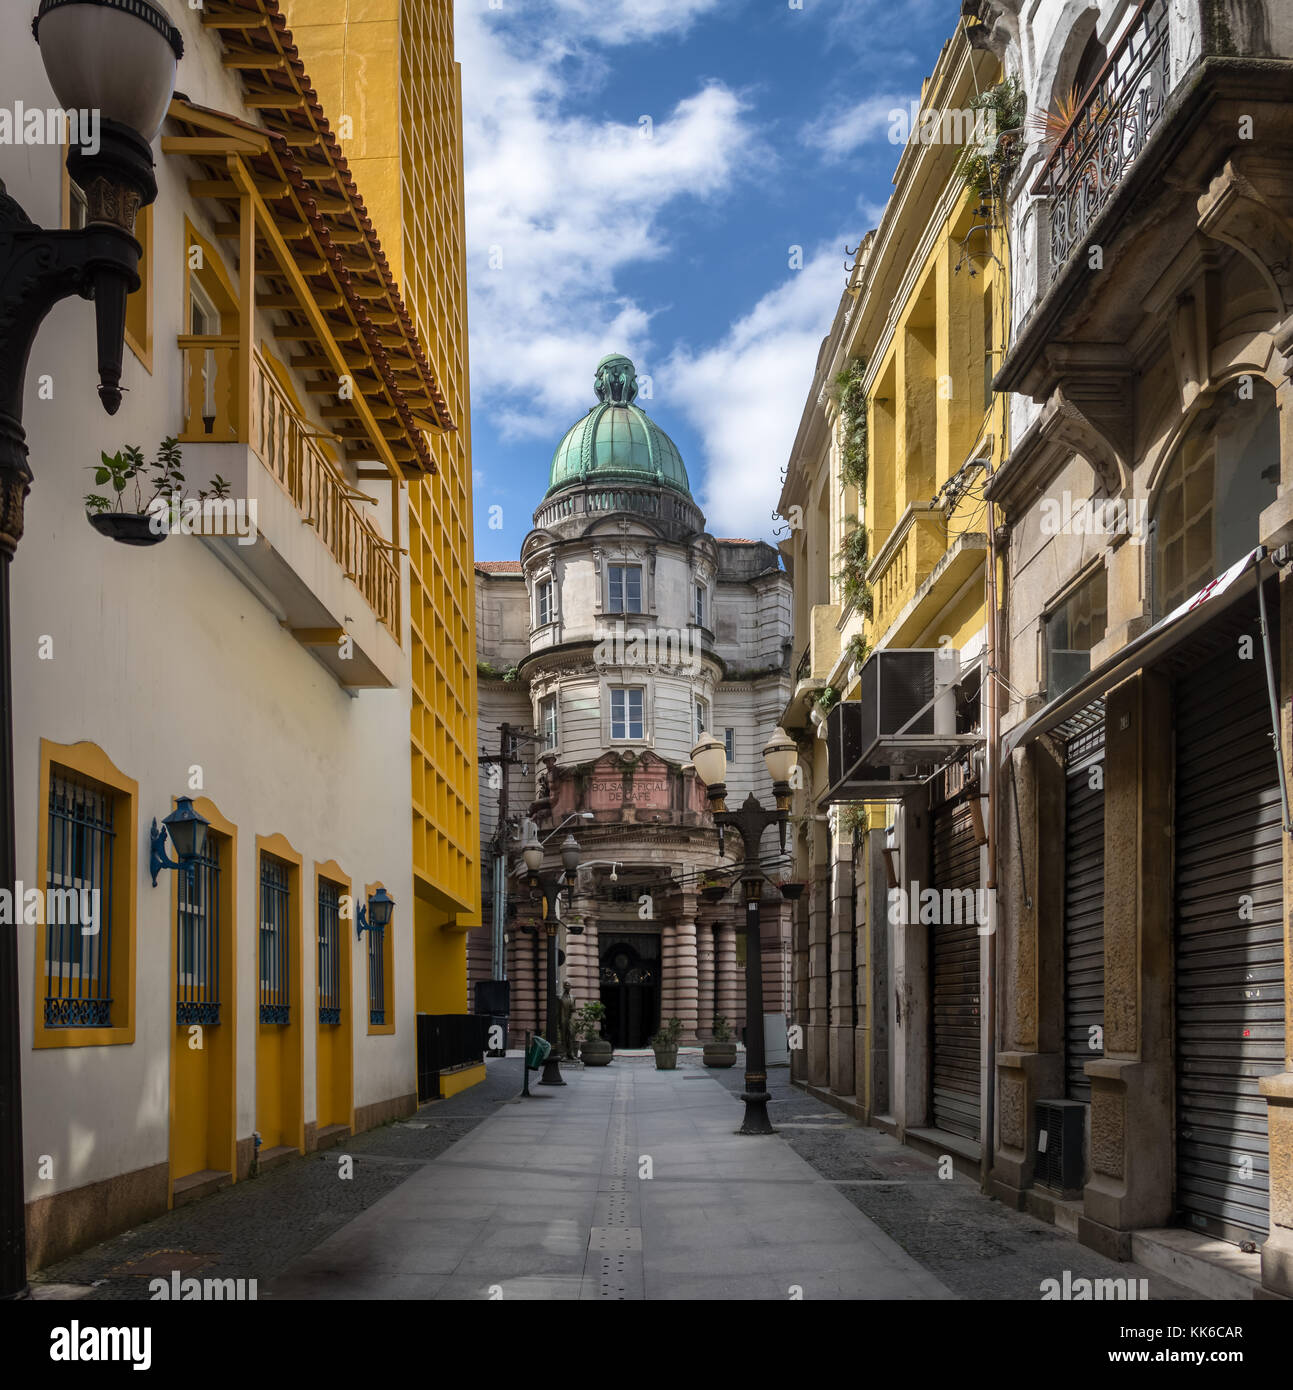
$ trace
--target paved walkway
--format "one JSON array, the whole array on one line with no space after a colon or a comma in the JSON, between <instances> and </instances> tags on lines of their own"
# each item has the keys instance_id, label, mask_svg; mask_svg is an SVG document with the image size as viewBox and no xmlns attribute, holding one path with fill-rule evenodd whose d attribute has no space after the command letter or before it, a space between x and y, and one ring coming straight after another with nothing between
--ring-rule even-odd
<instances>
[{"instance_id":1,"label":"paved walkway","mask_svg":"<svg viewBox=\"0 0 1293 1390\"><path fill-rule=\"evenodd\" d=\"M288 1267L261 1296L281 1298L726 1299L943 1299L955 1296L780 1138L737 1136L742 1105L714 1075L696 1068L659 1073L649 1064L626 1061L601 1069L569 1068L566 1088L537 1088L534 1098L506 1104L449 1149Z\"/></svg>"}]
</instances>

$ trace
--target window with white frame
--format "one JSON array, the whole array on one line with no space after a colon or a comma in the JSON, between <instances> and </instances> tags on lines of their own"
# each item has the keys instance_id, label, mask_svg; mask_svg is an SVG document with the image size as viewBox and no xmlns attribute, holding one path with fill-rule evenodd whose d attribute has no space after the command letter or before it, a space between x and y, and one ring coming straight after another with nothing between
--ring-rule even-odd
<instances>
[{"instance_id":1,"label":"window with white frame","mask_svg":"<svg viewBox=\"0 0 1293 1390\"><path fill-rule=\"evenodd\" d=\"M644 739L644 714L645 692L642 687L618 687L611 689L611 739Z\"/></svg>"},{"instance_id":2,"label":"window with white frame","mask_svg":"<svg viewBox=\"0 0 1293 1390\"><path fill-rule=\"evenodd\" d=\"M557 698L555 694L543 698L540 704L540 727L542 734L542 744L544 751L556 750L558 739L557 714Z\"/></svg>"},{"instance_id":3,"label":"window with white frame","mask_svg":"<svg viewBox=\"0 0 1293 1390\"><path fill-rule=\"evenodd\" d=\"M730 727L724 728L724 743L726 756L730 763L734 758L734 729Z\"/></svg>"},{"instance_id":4,"label":"window with white frame","mask_svg":"<svg viewBox=\"0 0 1293 1390\"><path fill-rule=\"evenodd\" d=\"M695 733L697 740L707 731L709 723L709 716L708 703L704 698L696 697L694 702L695 712Z\"/></svg>"},{"instance_id":5,"label":"window with white frame","mask_svg":"<svg viewBox=\"0 0 1293 1390\"><path fill-rule=\"evenodd\" d=\"M608 608L609 612L637 613L643 611L642 598L642 570L640 566L620 565L610 565L608 576Z\"/></svg>"},{"instance_id":6,"label":"window with white frame","mask_svg":"<svg viewBox=\"0 0 1293 1390\"><path fill-rule=\"evenodd\" d=\"M536 610L536 625L543 626L555 621L555 593L552 579L544 579L537 584L535 604Z\"/></svg>"},{"instance_id":7,"label":"window with white frame","mask_svg":"<svg viewBox=\"0 0 1293 1390\"><path fill-rule=\"evenodd\" d=\"M705 587L701 584L696 584L694 592L694 623L698 626L703 626L705 622Z\"/></svg>"}]
</instances>

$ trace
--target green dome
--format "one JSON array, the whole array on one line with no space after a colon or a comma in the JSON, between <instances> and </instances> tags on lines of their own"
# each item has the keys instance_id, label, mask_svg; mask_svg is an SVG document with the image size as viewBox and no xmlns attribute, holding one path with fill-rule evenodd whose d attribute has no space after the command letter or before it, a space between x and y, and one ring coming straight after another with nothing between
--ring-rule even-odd
<instances>
[{"instance_id":1,"label":"green dome","mask_svg":"<svg viewBox=\"0 0 1293 1390\"><path fill-rule=\"evenodd\" d=\"M598 364L594 385L599 402L567 432L553 455L548 494L560 488L584 481L664 485L690 496L688 476L676 445L634 402L638 390L634 364L624 355L610 354Z\"/></svg>"}]
</instances>

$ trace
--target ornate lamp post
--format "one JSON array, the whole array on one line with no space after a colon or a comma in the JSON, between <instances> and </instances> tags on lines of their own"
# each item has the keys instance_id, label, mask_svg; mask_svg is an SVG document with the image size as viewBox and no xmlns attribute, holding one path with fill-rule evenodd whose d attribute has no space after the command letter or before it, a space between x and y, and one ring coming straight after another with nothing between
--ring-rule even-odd
<instances>
[{"instance_id":1,"label":"ornate lamp post","mask_svg":"<svg viewBox=\"0 0 1293 1390\"><path fill-rule=\"evenodd\" d=\"M87 226L78 232L37 228L0 181L0 886L16 882L12 733L12 676L10 642L10 565L23 531L24 502L32 481L22 415L26 368L38 328L56 303L75 294L95 302L100 398L109 415L119 409L127 296L139 286L140 247L133 235L137 213L157 198L151 147L171 101L183 41L164 13L148 0L43 0L32 28L51 87L64 110L98 114L100 126L98 149L91 153L83 130L67 155L68 172L87 196ZM0 1299L26 1296L17 934L12 927L0 930Z\"/></svg>"},{"instance_id":2,"label":"ornate lamp post","mask_svg":"<svg viewBox=\"0 0 1293 1390\"><path fill-rule=\"evenodd\" d=\"M734 828L743 840L743 862L740 872L745 901L746 965L746 1031L745 1114L740 1134L766 1135L774 1132L767 1114L768 1099L764 1031L764 1014L759 907L764 875L759 867L759 845L766 828L777 825L781 851L785 851L787 818L791 802L790 780L797 761L796 745L779 727L762 752L773 783L775 810L764 809L751 792L736 812L726 810L726 756L724 745L710 734L704 735L691 752L698 777L705 784L722 855L725 829Z\"/></svg>"},{"instance_id":3,"label":"ornate lamp post","mask_svg":"<svg viewBox=\"0 0 1293 1390\"><path fill-rule=\"evenodd\" d=\"M531 823L530 836L522 846L527 885L542 894L544 930L547 938L546 1007L548 1040L551 1047L539 1085L566 1085L559 1069L558 1057L559 1017L560 1004L557 992L557 935L560 927L559 900L562 891L572 894L581 858L580 846L572 834L568 834L560 849L564 873L541 873L544 852ZM581 926L568 929L577 934L583 931Z\"/></svg>"}]
</instances>

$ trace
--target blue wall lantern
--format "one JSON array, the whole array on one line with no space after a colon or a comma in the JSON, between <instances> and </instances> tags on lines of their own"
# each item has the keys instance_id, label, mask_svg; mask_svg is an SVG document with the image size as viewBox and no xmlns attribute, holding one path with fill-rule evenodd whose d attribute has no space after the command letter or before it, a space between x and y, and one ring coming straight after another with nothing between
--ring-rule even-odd
<instances>
[{"instance_id":1,"label":"blue wall lantern","mask_svg":"<svg viewBox=\"0 0 1293 1390\"><path fill-rule=\"evenodd\" d=\"M357 938L365 931L381 931L391 923L396 902L387 894L385 887L381 887L369 898L366 906L361 904L358 911L356 926Z\"/></svg>"},{"instance_id":2,"label":"blue wall lantern","mask_svg":"<svg viewBox=\"0 0 1293 1390\"><path fill-rule=\"evenodd\" d=\"M164 868L183 871L192 877L198 861L205 851L209 822L196 811L190 798L182 797L177 799L176 809L164 819L160 828L155 817L151 828L150 870L153 886L157 886L159 872ZM178 856L177 860L168 859L165 852L168 831Z\"/></svg>"}]
</instances>

